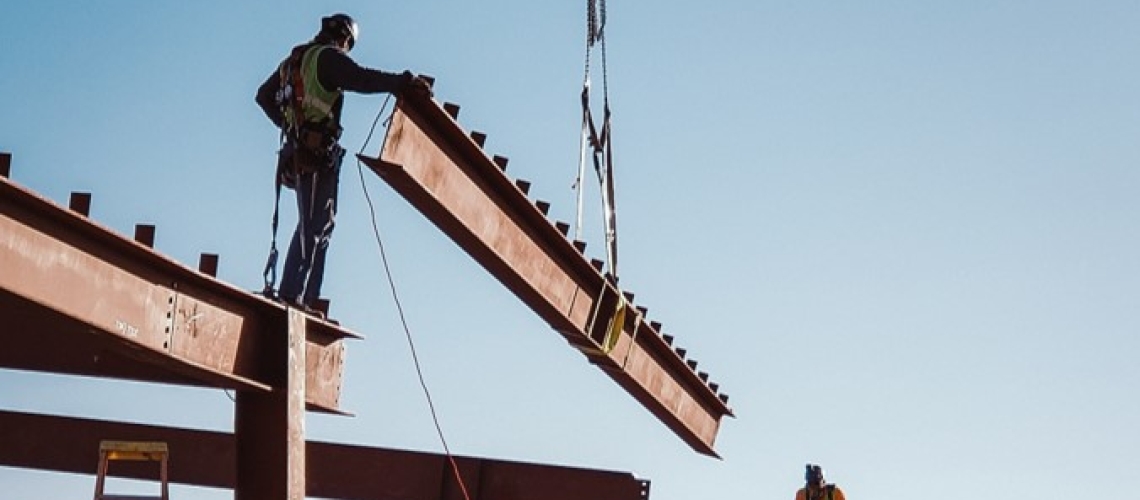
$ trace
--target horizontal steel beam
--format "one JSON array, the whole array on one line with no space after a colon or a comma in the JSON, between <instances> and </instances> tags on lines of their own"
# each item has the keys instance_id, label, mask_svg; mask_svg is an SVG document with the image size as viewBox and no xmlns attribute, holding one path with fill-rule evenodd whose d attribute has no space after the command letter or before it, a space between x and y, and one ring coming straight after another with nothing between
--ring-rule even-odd
<instances>
[{"instance_id":1,"label":"horizontal steel beam","mask_svg":"<svg viewBox=\"0 0 1140 500\"><path fill-rule=\"evenodd\" d=\"M72 210L63 208L0 177L0 310L5 318L0 330L0 368L7 368L267 392L283 386L286 377L278 347L287 332L286 308L258 296L235 288L154 252L149 245L118 235ZM337 412L344 361L343 338L355 335L330 323L311 319L306 340L306 403L310 409ZM153 240L153 228L139 232L138 237Z\"/></svg>"},{"instance_id":2,"label":"horizontal steel beam","mask_svg":"<svg viewBox=\"0 0 1140 500\"><path fill-rule=\"evenodd\" d=\"M501 169L502 160L489 158L481 148L482 134L466 134L454 119L455 106L440 107L428 97L411 95L399 99L380 158L361 157L360 159L592 361L599 366L695 450L716 457L713 446L722 416L732 414L725 396L718 393L713 383L660 334L659 325L644 320L645 310L634 306L631 297L618 289L583 255L584 245L566 240L565 232L545 218L546 204L533 204L526 198L526 181L512 182ZM618 330L606 328L615 318L620 324Z\"/></svg>"},{"instance_id":3,"label":"horizontal steel beam","mask_svg":"<svg viewBox=\"0 0 1140 500\"><path fill-rule=\"evenodd\" d=\"M166 442L170 451L170 480L177 483L218 488L234 488L236 481L236 448L234 436L227 433L123 423L7 411L0 411L0 465L72 473L95 474L99 441L105 439ZM307 496L348 500L400 499L461 500L462 496L447 457L437 454L308 441L306 445ZM471 500L643 500L648 498L649 483L627 473L456 456L456 463ZM124 462L111 469L111 473L120 477L143 479L153 478L154 470Z\"/></svg>"}]
</instances>

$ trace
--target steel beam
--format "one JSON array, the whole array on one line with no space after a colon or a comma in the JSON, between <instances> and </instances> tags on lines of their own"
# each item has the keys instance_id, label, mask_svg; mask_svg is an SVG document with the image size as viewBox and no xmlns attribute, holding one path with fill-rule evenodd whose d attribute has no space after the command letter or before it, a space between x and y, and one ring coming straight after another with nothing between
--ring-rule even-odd
<instances>
[{"instance_id":1,"label":"steel beam","mask_svg":"<svg viewBox=\"0 0 1140 500\"><path fill-rule=\"evenodd\" d=\"M272 371L262 359L269 345L284 338L287 331L286 308L168 259L145 245L119 235L91 221L79 213L63 208L5 179L0 179L0 308L6 321L0 327L0 368L7 368L224 388L265 393L274 390ZM337 412L344 360L343 339L354 335L336 325L307 318L305 399L310 409Z\"/></svg>"},{"instance_id":2,"label":"steel beam","mask_svg":"<svg viewBox=\"0 0 1140 500\"><path fill-rule=\"evenodd\" d=\"M479 141L463 131L452 114L425 96L408 95L399 99L380 158L359 158L500 281L694 449L716 457L713 446L722 416L732 414L726 399L684 355L661 336L658 325L644 320L644 309L639 307L583 256L584 244L567 241L564 232L546 219L542 209L526 199L526 184L511 182L500 167L481 148ZM607 328L612 321L620 324L618 329Z\"/></svg>"},{"instance_id":3,"label":"steel beam","mask_svg":"<svg viewBox=\"0 0 1140 500\"><path fill-rule=\"evenodd\" d=\"M6 411L0 411L0 465L70 473L95 474L99 440L108 439L167 442L171 455L170 480L176 483L217 488L235 488L239 445L233 434ZM307 496L349 500L404 499L460 500L460 496L449 461L442 455L310 441L306 445ZM467 457L456 457L461 476L473 500L646 500L649 494L649 482L638 479L628 473ZM153 478L153 470L125 462L111 471L115 476L140 479Z\"/></svg>"}]
</instances>

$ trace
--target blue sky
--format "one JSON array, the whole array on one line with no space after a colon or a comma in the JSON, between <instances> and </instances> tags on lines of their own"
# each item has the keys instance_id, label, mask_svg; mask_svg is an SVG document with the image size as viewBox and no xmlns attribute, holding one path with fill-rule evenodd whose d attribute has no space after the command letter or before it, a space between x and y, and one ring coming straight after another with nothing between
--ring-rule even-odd
<instances>
[{"instance_id":1,"label":"blue sky","mask_svg":"<svg viewBox=\"0 0 1140 500\"><path fill-rule=\"evenodd\" d=\"M723 462L694 454L382 182L366 174L401 296L450 446L458 454L628 471L653 481L652 499L792 498L806 462L819 462L852 499L936 499L1108 498L1140 468L1138 349L1140 345L1140 64L1140 4L1125 1L847 2L822 1L614 2L609 2L609 77L614 114L622 283L728 393L739 418L725 420L717 443ZM360 20L363 35L352 55L363 65L435 75L437 99L461 104L460 123L488 134L487 150L510 158L509 174L532 181L532 197L552 202L552 219L572 221L584 44L583 2L312 2L289 8L267 2L36 1L1 7L0 150L13 152L12 179L64 205L71 191L92 192L92 218L126 235L137 222L157 225L156 249L192 267L201 251L221 254L220 278L256 290L268 243L276 133L253 103L254 90L293 45L312 36L322 15L344 10ZM309 415L307 432L312 439L431 451L440 450L383 275L355 165L347 163L325 289L338 319L367 338L349 345L343 405L355 418ZM230 430L233 405L222 392L0 371L0 408ZM90 495L92 478L0 468L0 482L13 500ZM352 95L346 104L344 146L358 151L384 98ZM588 254L602 257L600 218L587 217ZM180 488L179 499L229 498L226 491Z\"/></svg>"}]
</instances>

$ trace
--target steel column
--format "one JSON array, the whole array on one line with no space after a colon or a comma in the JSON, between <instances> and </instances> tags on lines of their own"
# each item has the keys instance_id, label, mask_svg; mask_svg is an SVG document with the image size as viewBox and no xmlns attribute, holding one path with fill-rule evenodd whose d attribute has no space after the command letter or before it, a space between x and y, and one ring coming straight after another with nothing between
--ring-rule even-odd
<instances>
[{"instance_id":1,"label":"steel column","mask_svg":"<svg viewBox=\"0 0 1140 500\"><path fill-rule=\"evenodd\" d=\"M304 342L306 321L304 313L294 309L289 309L288 335L270 346L264 358L274 377L280 379L273 385L280 389L269 393L250 391L238 391L236 404L235 429L237 460L237 472L235 494L236 500L301 500L305 497L304 422L305 353Z\"/></svg>"}]
</instances>

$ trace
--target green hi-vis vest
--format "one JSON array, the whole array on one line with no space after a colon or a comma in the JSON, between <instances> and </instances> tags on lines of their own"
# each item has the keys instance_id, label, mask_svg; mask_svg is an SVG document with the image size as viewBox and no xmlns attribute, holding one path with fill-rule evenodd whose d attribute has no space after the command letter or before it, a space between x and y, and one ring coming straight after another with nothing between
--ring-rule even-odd
<instances>
[{"instance_id":1,"label":"green hi-vis vest","mask_svg":"<svg viewBox=\"0 0 1140 500\"><path fill-rule=\"evenodd\" d=\"M303 89L302 112L304 116L304 122L317 123L322 123L331 117L334 104L344 94L341 90L330 91L324 88L319 81L317 66L318 57L321 51L332 46L328 45L315 45L306 50L301 58L300 67ZM294 111L291 107L286 110L287 124L296 125Z\"/></svg>"}]
</instances>

